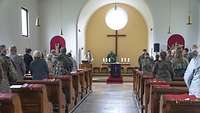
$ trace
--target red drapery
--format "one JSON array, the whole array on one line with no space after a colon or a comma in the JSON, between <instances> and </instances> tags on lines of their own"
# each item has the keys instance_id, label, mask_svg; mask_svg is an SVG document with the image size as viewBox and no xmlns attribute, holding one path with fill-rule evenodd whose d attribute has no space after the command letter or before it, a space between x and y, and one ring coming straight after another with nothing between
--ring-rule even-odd
<instances>
[{"instance_id":1,"label":"red drapery","mask_svg":"<svg viewBox=\"0 0 200 113\"><path fill-rule=\"evenodd\" d=\"M58 45L58 43L61 47L62 48L66 48L65 39L63 37L59 36L55 36L51 39L50 46L50 50L55 49L56 45Z\"/></svg>"},{"instance_id":2,"label":"red drapery","mask_svg":"<svg viewBox=\"0 0 200 113\"><path fill-rule=\"evenodd\" d=\"M182 45L184 49L185 45L185 41L182 35L178 34L173 34L173 35L169 37L167 46L168 48L169 49L176 45L177 44L178 45Z\"/></svg>"}]
</instances>

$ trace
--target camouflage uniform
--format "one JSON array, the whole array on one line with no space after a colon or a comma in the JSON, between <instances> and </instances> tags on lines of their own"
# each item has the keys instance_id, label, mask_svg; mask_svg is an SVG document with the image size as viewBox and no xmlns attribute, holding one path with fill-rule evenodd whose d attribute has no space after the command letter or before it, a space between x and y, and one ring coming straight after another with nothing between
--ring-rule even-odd
<instances>
[{"instance_id":1,"label":"camouflage uniform","mask_svg":"<svg viewBox=\"0 0 200 113\"><path fill-rule=\"evenodd\" d=\"M71 72L73 67L73 63L69 57L65 54L60 54L57 58L57 62L53 70L53 74L56 75L63 75L70 74L70 72Z\"/></svg>"},{"instance_id":2,"label":"camouflage uniform","mask_svg":"<svg viewBox=\"0 0 200 113\"><path fill-rule=\"evenodd\" d=\"M0 55L0 59L2 60L3 70L6 75L7 75L9 82L16 82L17 78L17 73L15 68L10 58L6 56Z\"/></svg>"},{"instance_id":3,"label":"camouflage uniform","mask_svg":"<svg viewBox=\"0 0 200 113\"><path fill-rule=\"evenodd\" d=\"M153 67L153 72L157 80L158 78L158 80L171 81L172 79L172 77L174 74L171 62L168 60L163 60L156 62L154 68Z\"/></svg>"},{"instance_id":4,"label":"camouflage uniform","mask_svg":"<svg viewBox=\"0 0 200 113\"><path fill-rule=\"evenodd\" d=\"M144 57L141 61L142 70L145 74L146 73L152 72L153 60L149 57L145 58Z\"/></svg>"},{"instance_id":5,"label":"camouflage uniform","mask_svg":"<svg viewBox=\"0 0 200 113\"><path fill-rule=\"evenodd\" d=\"M7 75L4 73L2 64L3 62L4 61L0 60L0 92L10 92L9 83Z\"/></svg>"},{"instance_id":6,"label":"camouflage uniform","mask_svg":"<svg viewBox=\"0 0 200 113\"><path fill-rule=\"evenodd\" d=\"M183 77L186 69L188 65L188 60L185 58L175 58L172 60L172 64L174 71L175 75L174 73L174 77Z\"/></svg>"}]
</instances>

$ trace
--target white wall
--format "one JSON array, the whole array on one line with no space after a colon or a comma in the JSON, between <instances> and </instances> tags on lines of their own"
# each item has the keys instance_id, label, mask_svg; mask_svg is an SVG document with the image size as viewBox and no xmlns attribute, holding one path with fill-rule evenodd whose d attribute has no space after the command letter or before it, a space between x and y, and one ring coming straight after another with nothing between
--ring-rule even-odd
<instances>
[{"instance_id":1,"label":"white wall","mask_svg":"<svg viewBox=\"0 0 200 113\"><path fill-rule=\"evenodd\" d=\"M35 49L39 49L41 44L39 42L38 32L38 28L36 27L35 26L35 19L38 15L38 0L0 0L0 44L5 44L6 46L15 45L17 46L19 53L23 53L25 48L28 47ZM24 37L20 35L21 33L21 10L20 10L22 6L28 9L30 14L29 16L30 26L30 36L28 37Z\"/></svg>"},{"instance_id":2,"label":"white wall","mask_svg":"<svg viewBox=\"0 0 200 113\"><path fill-rule=\"evenodd\" d=\"M73 57L76 53L76 25L78 16L81 9L84 5L87 0L40 0L39 6L40 8L41 28L40 26L41 33L40 31L40 36L42 40L42 48L44 48L48 50L49 52L49 46L51 38L56 35L59 35L60 33L61 26L62 26L64 37L66 41L67 50L70 51L71 49L73 53Z\"/></svg>"},{"instance_id":3,"label":"white wall","mask_svg":"<svg viewBox=\"0 0 200 113\"><path fill-rule=\"evenodd\" d=\"M184 36L186 43L186 47L190 48L192 45L197 43L198 37L198 32L199 26L198 28L199 23L198 16L198 7L200 7L198 4L199 0L192 0L192 20L193 24L191 25L186 25L187 21L188 11L188 0L171 0L171 11L171 23L172 33L176 33L181 34ZM154 26L154 42L161 43L161 49L166 50L166 46L168 37L171 36L166 32L168 32L169 24L170 21L169 20L170 13L169 12L169 0L145 0L149 7L151 11L153 16Z\"/></svg>"}]
</instances>

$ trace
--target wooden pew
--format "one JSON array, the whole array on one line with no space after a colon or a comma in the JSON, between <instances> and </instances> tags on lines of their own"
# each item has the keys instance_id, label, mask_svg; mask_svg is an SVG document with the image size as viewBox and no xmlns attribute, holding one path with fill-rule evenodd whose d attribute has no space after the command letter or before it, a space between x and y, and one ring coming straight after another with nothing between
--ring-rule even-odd
<instances>
[{"instance_id":1,"label":"wooden pew","mask_svg":"<svg viewBox=\"0 0 200 113\"><path fill-rule=\"evenodd\" d=\"M65 113L65 107L66 103L64 99L65 99L65 97L63 93L62 88L61 80L57 79L50 79L46 80L29 80L17 81L17 84L26 84L24 83L33 84L44 84L46 87L47 91L48 99L53 105L54 112L55 111L57 111L59 113Z\"/></svg>"},{"instance_id":2,"label":"wooden pew","mask_svg":"<svg viewBox=\"0 0 200 113\"><path fill-rule=\"evenodd\" d=\"M12 86L11 88L13 93L17 93L20 97L21 102L22 106L23 113L53 113L53 109L52 105L48 100L46 89L45 85L39 84L25 84L19 87L14 87Z\"/></svg>"},{"instance_id":3,"label":"wooden pew","mask_svg":"<svg viewBox=\"0 0 200 113\"><path fill-rule=\"evenodd\" d=\"M195 98L197 97L187 95L187 94L180 95L176 95L169 94L161 96L161 100L160 104L161 102L160 108L161 106L160 113L200 113L200 99Z\"/></svg>"},{"instance_id":4,"label":"wooden pew","mask_svg":"<svg viewBox=\"0 0 200 113\"><path fill-rule=\"evenodd\" d=\"M71 72L72 77L73 81L73 88L74 86L76 100L75 101L75 105L81 100L81 96L82 94L81 90L80 77L79 72Z\"/></svg>"},{"instance_id":5,"label":"wooden pew","mask_svg":"<svg viewBox=\"0 0 200 113\"><path fill-rule=\"evenodd\" d=\"M144 85L145 81L151 79L149 80L154 79L154 77L152 74L148 74L142 75L144 74L140 75L141 76L140 79L140 83L139 96L139 101L140 101L139 105L141 105L141 109L142 113L143 113L144 108L145 108L143 104L144 100L143 101L144 97L144 90L145 86Z\"/></svg>"},{"instance_id":6,"label":"wooden pew","mask_svg":"<svg viewBox=\"0 0 200 113\"><path fill-rule=\"evenodd\" d=\"M183 94L188 92L188 89L185 87L172 87L169 85L151 85L150 88L150 98L148 106L149 110L148 108L148 113L159 113L160 99L161 95L166 94Z\"/></svg>"},{"instance_id":7,"label":"wooden pew","mask_svg":"<svg viewBox=\"0 0 200 113\"><path fill-rule=\"evenodd\" d=\"M78 69L80 70L77 70L79 74L80 79L81 91L81 98L83 98L87 93L87 89L86 76L86 70L82 69Z\"/></svg>"},{"instance_id":8,"label":"wooden pew","mask_svg":"<svg viewBox=\"0 0 200 113\"><path fill-rule=\"evenodd\" d=\"M143 106L145 113L148 113L148 106L149 102L150 88L151 85L168 85L170 84L165 81L161 81L154 79L146 79L144 82L144 93L143 100L144 106L143 104L144 108Z\"/></svg>"},{"instance_id":9,"label":"wooden pew","mask_svg":"<svg viewBox=\"0 0 200 113\"><path fill-rule=\"evenodd\" d=\"M161 81L154 79L146 79L144 82L144 89L143 104L145 113L148 113L148 106L149 102L150 88L151 85L170 85L172 87L186 87L186 85L184 81L170 81L172 82Z\"/></svg>"},{"instance_id":10,"label":"wooden pew","mask_svg":"<svg viewBox=\"0 0 200 113\"><path fill-rule=\"evenodd\" d=\"M52 79L52 78L57 80L61 80L63 93L65 94L66 101L67 105L66 108L67 106L66 110L67 112L71 111L71 110L75 105L76 99L75 90L73 86L73 79L71 75L64 75L60 76L50 76L48 77Z\"/></svg>"},{"instance_id":11,"label":"wooden pew","mask_svg":"<svg viewBox=\"0 0 200 113\"><path fill-rule=\"evenodd\" d=\"M17 94L11 93L0 93L0 113L23 113L22 110L22 108L20 98Z\"/></svg>"}]
</instances>

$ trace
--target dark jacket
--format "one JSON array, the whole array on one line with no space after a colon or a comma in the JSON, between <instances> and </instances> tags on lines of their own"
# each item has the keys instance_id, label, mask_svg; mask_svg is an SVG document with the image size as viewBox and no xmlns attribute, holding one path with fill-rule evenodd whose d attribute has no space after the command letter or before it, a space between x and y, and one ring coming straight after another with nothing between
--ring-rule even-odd
<instances>
[{"instance_id":1,"label":"dark jacket","mask_svg":"<svg viewBox=\"0 0 200 113\"><path fill-rule=\"evenodd\" d=\"M33 79L34 80L38 80L47 79L49 74L48 67L48 66L45 60L43 59L36 59L38 60L33 60L30 65L30 69Z\"/></svg>"}]
</instances>

